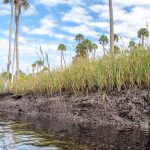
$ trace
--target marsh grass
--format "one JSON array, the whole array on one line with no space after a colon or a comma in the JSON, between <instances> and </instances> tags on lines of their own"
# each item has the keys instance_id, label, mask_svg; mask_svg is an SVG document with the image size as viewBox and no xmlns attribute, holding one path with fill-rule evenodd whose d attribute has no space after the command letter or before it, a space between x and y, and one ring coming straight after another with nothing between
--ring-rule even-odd
<instances>
[{"instance_id":1,"label":"marsh grass","mask_svg":"<svg viewBox=\"0 0 150 150\"><path fill-rule=\"evenodd\" d=\"M115 89L120 90L123 88L131 88L136 86L141 87L149 88L150 84L150 51L145 49L138 48L129 53L120 54L114 55L116 54L110 54L104 57L97 60L92 60L82 59L75 63L62 70L60 69L56 69L49 73L40 73L35 76L27 76L14 83L12 86L12 92L22 94L30 94L28 93L37 94L47 94L51 95L56 93L60 93L64 91L69 91L73 92L82 91L87 91L85 90L91 91L95 88L98 90L111 90Z\"/></svg>"},{"instance_id":2,"label":"marsh grass","mask_svg":"<svg viewBox=\"0 0 150 150\"><path fill-rule=\"evenodd\" d=\"M3 93L5 91L4 87L5 79L2 77L0 77L0 93Z\"/></svg>"}]
</instances>

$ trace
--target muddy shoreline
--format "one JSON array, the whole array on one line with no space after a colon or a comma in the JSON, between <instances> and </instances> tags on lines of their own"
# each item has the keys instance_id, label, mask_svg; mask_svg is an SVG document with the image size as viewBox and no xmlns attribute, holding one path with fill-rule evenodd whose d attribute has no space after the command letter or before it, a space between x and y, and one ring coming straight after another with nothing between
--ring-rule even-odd
<instances>
[{"instance_id":1,"label":"muddy shoreline","mask_svg":"<svg viewBox=\"0 0 150 150\"><path fill-rule=\"evenodd\" d=\"M8 94L0 95L0 112L11 113L15 113L21 115L40 116L44 118L49 118L75 123L88 123L96 125L94 126L100 125L113 124L121 127L132 128L136 127L145 128L150 128L150 91L146 89L135 88L131 90L123 90L119 92L117 91L101 92L89 93L91 94L80 93L72 94L65 92L61 94L57 94L51 97L46 96L24 95L18 95Z\"/></svg>"}]
</instances>

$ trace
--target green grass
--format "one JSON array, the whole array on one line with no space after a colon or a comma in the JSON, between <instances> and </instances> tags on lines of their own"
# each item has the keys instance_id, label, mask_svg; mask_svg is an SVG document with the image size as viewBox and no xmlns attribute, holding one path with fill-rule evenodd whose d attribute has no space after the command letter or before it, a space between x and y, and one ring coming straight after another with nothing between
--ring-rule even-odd
<instances>
[{"instance_id":1,"label":"green grass","mask_svg":"<svg viewBox=\"0 0 150 150\"><path fill-rule=\"evenodd\" d=\"M2 77L0 77L0 93L3 93L5 91L4 87L5 79Z\"/></svg>"},{"instance_id":2,"label":"green grass","mask_svg":"<svg viewBox=\"0 0 150 150\"><path fill-rule=\"evenodd\" d=\"M73 92L89 90L89 91L96 87L100 90L104 89L109 90L125 88L131 88L137 86L142 87L149 88L150 84L150 51L145 49L141 49L139 48L129 53L119 54L118 55L110 54L100 59L96 60L90 60L82 59L63 70L59 69L54 70L48 74L44 73L41 73L36 76L27 76L14 83L12 86L11 91L17 94L27 94L31 93L38 94L47 94L51 95L55 93L60 93L64 91L71 91Z\"/></svg>"}]
</instances>

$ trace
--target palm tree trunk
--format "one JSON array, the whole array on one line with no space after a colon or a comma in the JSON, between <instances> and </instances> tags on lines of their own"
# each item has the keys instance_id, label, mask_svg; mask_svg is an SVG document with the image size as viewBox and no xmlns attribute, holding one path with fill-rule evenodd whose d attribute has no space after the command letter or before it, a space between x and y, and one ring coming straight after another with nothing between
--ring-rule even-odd
<instances>
[{"instance_id":1,"label":"palm tree trunk","mask_svg":"<svg viewBox=\"0 0 150 150\"><path fill-rule=\"evenodd\" d=\"M142 46L144 46L144 36L142 36Z\"/></svg>"},{"instance_id":2,"label":"palm tree trunk","mask_svg":"<svg viewBox=\"0 0 150 150\"><path fill-rule=\"evenodd\" d=\"M9 40L9 47L8 58L7 69L6 84L6 90L8 88L9 80L10 69L11 61L11 55L12 41L12 27L13 23L14 9L14 0L12 0L11 6L11 10L10 25Z\"/></svg>"},{"instance_id":3,"label":"palm tree trunk","mask_svg":"<svg viewBox=\"0 0 150 150\"><path fill-rule=\"evenodd\" d=\"M34 76L34 67L32 67L32 76Z\"/></svg>"},{"instance_id":4,"label":"palm tree trunk","mask_svg":"<svg viewBox=\"0 0 150 150\"><path fill-rule=\"evenodd\" d=\"M62 55L65 67L66 69L66 64L63 52Z\"/></svg>"},{"instance_id":5,"label":"palm tree trunk","mask_svg":"<svg viewBox=\"0 0 150 150\"><path fill-rule=\"evenodd\" d=\"M109 0L109 8L110 22L110 51L113 52L114 50L114 27L113 14L113 9L112 0Z\"/></svg>"},{"instance_id":6,"label":"palm tree trunk","mask_svg":"<svg viewBox=\"0 0 150 150\"><path fill-rule=\"evenodd\" d=\"M103 53L104 57L106 54L105 50L105 46L103 44Z\"/></svg>"},{"instance_id":7,"label":"palm tree trunk","mask_svg":"<svg viewBox=\"0 0 150 150\"><path fill-rule=\"evenodd\" d=\"M16 47L16 41L15 39L14 41L14 47L13 56L12 69L12 79L11 80L13 84L14 78L14 67L15 59ZM16 37L14 38L16 39Z\"/></svg>"},{"instance_id":8,"label":"palm tree trunk","mask_svg":"<svg viewBox=\"0 0 150 150\"><path fill-rule=\"evenodd\" d=\"M18 7L18 10L16 18L16 69L17 73L16 78L19 79L19 47L18 43L19 33L19 22L20 14L20 10ZM17 9L17 8L16 7L16 9Z\"/></svg>"},{"instance_id":9,"label":"palm tree trunk","mask_svg":"<svg viewBox=\"0 0 150 150\"><path fill-rule=\"evenodd\" d=\"M41 71L41 64L39 67L39 74Z\"/></svg>"},{"instance_id":10,"label":"palm tree trunk","mask_svg":"<svg viewBox=\"0 0 150 150\"><path fill-rule=\"evenodd\" d=\"M39 72L39 66L37 66L37 75Z\"/></svg>"},{"instance_id":11,"label":"palm tree trunk","mask_svg":"<svg viewBox=\"0 0 150 150\"><path fill-rule=\"evenodd\" d=\"M14 70L15 62L16 48L16 32L15 30L15 34L14 45L13 56L12 69L12 76L11 81L13 84L14 78ZM15 5L15 23L16 23L17 9Z\"/></svg>"},{"instance_id":12,"label":"palm tree trunk","mask_svg":"<svg viewBox=\"0 0 150 150\"><path fill-rule=\"evenodd\" d=\"M96 57L96 49L94 49L94 60Z\"/></svg>"}]
</instances>

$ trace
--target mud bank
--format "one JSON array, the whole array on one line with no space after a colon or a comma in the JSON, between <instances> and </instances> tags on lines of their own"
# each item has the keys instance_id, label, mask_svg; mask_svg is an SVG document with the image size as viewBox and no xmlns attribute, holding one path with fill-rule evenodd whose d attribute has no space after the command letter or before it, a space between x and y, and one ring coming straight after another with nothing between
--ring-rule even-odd
<instances>
[{"instance_id":1,"label":"mud bank","mask_svg":"<svg viewBox=\"0 0 150 150\"><path fill-rule=\"evenodd\" d=\"M143 90L137 88L129 90L106 92L99 92L87 94L80 93L74 94L64 93L55 95L51 97L44 96L22 95L0 95L0 112L17 113L20 115L31 115L44 117L77 123L91 123L95 125L110 124L114 124L119 126L123 126L129 128L137 127L148 128L150 127L150 90Z\"/></svg>"}]
</instances>

